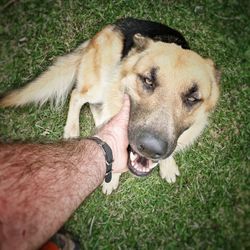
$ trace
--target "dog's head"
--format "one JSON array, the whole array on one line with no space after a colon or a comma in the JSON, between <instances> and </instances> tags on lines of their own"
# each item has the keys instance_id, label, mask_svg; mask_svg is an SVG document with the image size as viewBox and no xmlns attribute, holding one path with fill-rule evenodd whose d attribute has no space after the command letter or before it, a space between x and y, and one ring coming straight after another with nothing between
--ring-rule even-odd
<instances>
[{"instance_id":1,"label":"dog's head","mask_svg":"<svg viewBox=\"0 0 250 250\"><path fill-rule=\"evenodd\" d=\"M122 82L131 99L131 109L129 127L130 154L129 167L132 172L138 176L143 176L147 175L159 160L167 158L175 151L191 143L201 132L205 126L208 115L214 108L219 95L218 80L218 74L211 59L204 59L196 53L190 50L186 50L177 45L160 42L155 42L136 34L134 41L136 45L124 61L122 67Z\"/></svg>"}]
</instances>

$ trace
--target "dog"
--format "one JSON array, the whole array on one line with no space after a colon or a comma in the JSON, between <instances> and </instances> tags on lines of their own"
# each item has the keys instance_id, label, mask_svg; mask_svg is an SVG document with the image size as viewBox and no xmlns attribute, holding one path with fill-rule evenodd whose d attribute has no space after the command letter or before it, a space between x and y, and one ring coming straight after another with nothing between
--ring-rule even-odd
<instances>
[{"instance_id":1,"label":"dog","mask_svg":"<svg viewBox=\"0 0 250 250\"><path fill-rule=\"evenodd\" d=\"M135 176L147 176L155 166L159 164L161 177L170 183L175 182L180 173L173 157L176 152L185 148L194 142L206 126L209 115L215 108L219 95L219 84L220 74L211 59L204 58L190 49L188 43L180 32L160 23L132 18L125 18L105 27L91 39L83 43L71 53L58 58L53 65L36 79L23 87L6 94L0 101L0 107L20 106L31 103L43 104L50 99L56 106L62 103L71 91L68 115L64 131L64 139L79 137L79 121L80 109L85 103L89 103L96 126L100 126L118 113L121 107L124 93L129 95L131 102L130 118L128 130L129 140L129 153L128 168ZM102 189L104 193L109 194L118 187L120 174L113 174L112 181L108 183L103 183Z\"/></svg>"}]
</instances>

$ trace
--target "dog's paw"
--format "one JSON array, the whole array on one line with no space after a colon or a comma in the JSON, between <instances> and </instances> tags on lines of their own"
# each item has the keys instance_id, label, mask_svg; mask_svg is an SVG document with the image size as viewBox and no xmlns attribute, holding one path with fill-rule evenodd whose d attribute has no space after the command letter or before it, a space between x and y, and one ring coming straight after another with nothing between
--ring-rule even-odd
<instances>
[{"instance_id":1,"label":"dog's paw","mask_svg":"<svg viewBox=\"0 0 250 250\"><path fill-rule=\"evenodd\" d=\"M64 128L64 132L63 137L64 139L77 138L79 137L79 128L78 130L76 125L71 125L73 126L65 126Z\"/></svg>"},{"instance_id":2,"label":"dog's paw","mask_svg":"<svg viewBox=\"0 0 250 250\"><path fill-rule=\"evenodd\" d=\"M180 175L180 173L177 165L175 161L172 157L171 157L167 159L162 161L160 164L160 176L161 176L163 180L164 178L168 183L172 183L176 182L176 177Z\"/></svg>"},{"instance_id":3,"label":"dog's paw","mask_svg":"<svg viewBox=\"0 0 250 250\"><path fill-rule=\"evenodd\" d=\"M110 195L113 191L117 189L119 184L119 180L120 174L116 174L118 173L114 174L113 172L112 177L112 178L111 182L107 183L104 181L102 185L102 192L107 195Z\"/></svg>"}]
</instances>

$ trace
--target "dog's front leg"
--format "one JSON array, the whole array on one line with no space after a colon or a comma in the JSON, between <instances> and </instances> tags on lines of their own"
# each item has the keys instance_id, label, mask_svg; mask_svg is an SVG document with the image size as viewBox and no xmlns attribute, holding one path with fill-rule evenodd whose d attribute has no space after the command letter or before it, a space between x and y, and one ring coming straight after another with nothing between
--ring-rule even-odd
<instances>
[{"instance_id":1,"label":"dog's front leg","mask_svg":"<svg viewBox=\"0 0 250 250\"><path fill-rule=\"evenodd\" d=\"M160 164L160 176L164 179L169 183L174 183L176 180L176 176L179 176L180 174L178 167L173 157L171 156L166 159L161 161Z\"/></svg>"},{"instance_id":2,"label":"dog's front leg","mask_svg":"<svg viewBox=\"0 0 250 250\"><path fill-rule=\"evenodd\" d=\"M79 122L80 111L83 104L86 102L83 97L79 92L77 89L74 89L71 94L71 95L68 114L66 124L64 128L64 133L63 137L66 139L70 138L74 138L79 137L80 133Z\"/></svg>"},{"instance_id":3,"label":"dog's front leg","mask_svg":"<svg viewBox=\"0 0 250 250\"><path fill-rule=\"evenodd\" d=\"M110 195L112 192L113 191L117 189L119 183L119 179L121 174L119 173L112 173L112 178L110 182L108 183L107 183L104 181L102 185L102 190L104 194Z\"/></svg>"}]
</instances>

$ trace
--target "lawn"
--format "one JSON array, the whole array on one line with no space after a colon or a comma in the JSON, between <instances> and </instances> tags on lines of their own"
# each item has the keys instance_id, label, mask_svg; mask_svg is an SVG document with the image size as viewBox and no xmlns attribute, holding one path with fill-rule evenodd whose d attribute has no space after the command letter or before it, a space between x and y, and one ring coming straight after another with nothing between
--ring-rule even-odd
<instances>
[{"instance_id":1,"label":"lawn","mask_svg":"<svg viewBox=\"0 0 250 250\"><path fill-rule=\"evenodd\" d=\"M225 0L190 1L156 0L134 1L130 0L108 1L91 0L93 1L29 0L18 1L0 0L0 93L23 85L43 71L56 57L72 50L83 41L92 36L105 25L113 22L118 18L129 16L162 22L181 31L189 42L193 50L206 57L212 58L222 72L220 101L210 120L210 124L198 141L189 149L176 157L181 173L176 183L171 185L160 179L157 168L148 178L138 179L127 173L122 176L118 190L109 196L102 195L100 187L87 199L72 216L65 226L80 242L83 249L250 249L250 236L249 153L250 114L249 110L250 56L250 1ZM48 104L38 109L32 105L24 108L0 110L0 141L15 140L56 141L61 139L66 118L68 101L64 106L56 110ZM81 136L89 135L93 126L93 121L87 106L82 109L81 118Z\"/></svg>"}]
</instances>

